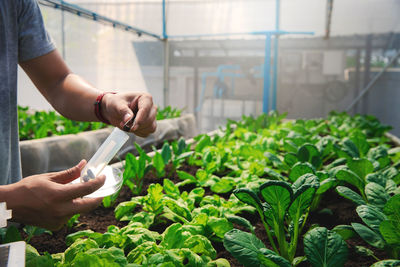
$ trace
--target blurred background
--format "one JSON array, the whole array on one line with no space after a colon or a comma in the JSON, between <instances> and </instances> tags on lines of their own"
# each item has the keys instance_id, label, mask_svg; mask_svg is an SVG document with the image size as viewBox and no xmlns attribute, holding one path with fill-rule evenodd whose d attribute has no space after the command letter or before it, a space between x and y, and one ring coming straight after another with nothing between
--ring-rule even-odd
<instances>
[{"instance_id":1,"label":"blurred background","mask_svg":"<svg viewBox=\"0 0 400 267\"><path fill-rule=\"evenodd\" d=\"M326 116L331 110L375 115L384 123L394 126L393 134L400 135L400 1L395 0L163 0L87 0L51 1L39 0L46 26L58 49L72 70L100 89L107 91L146 91L152 94L157 105L163 107L168 105L183 109L187 113L195 113L200 132L213 130L224 124L228 118L239 119L243 115L256 115L273 110L288 113L288 118L312 118ZM19 104L36 109L52 109L23 72L19 70Z\"/></svg>"}]
</instances>

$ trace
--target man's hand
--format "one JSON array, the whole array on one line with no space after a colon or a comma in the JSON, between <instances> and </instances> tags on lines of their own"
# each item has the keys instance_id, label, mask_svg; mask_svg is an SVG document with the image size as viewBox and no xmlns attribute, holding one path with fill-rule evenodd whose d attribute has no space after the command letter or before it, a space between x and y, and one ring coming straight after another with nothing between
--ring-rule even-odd
<instances>
[{"instance_id":1,"label":"man's hand","mask_svg":"<svg viewBox=\"0 0 400 267\"><path fill-rule=\"evenodd\" d=\"M0 187L0 202L7 201L7 208L12 210L12 217L15 221L45 228L51 230L56 230L62 227L68 220L74 214L87 212L97 207L101 202L102 198L80 198L95 191L103 185L105 180L104 175L85 183L67 184L80 176L80 172L86 163L83 159L79 164L72 168L64 171L31 176L23 179L20 182Z\"/></svg>"},{"instance_id":2,"label":"man's hand","mask_svg":"<svg viewBox=\"0 0 400 267\"><path fill-rule=\"evenodd\" d=\"M128 93L107 94L103 97L102 104L102 115L109 120L111 124L122 129L124 128L124 124L136 116L134 126L129 131L134 133L139 136L144 137L156 131L156 119L157 109L153 102L152 97L150 94L143 92L130 92Z\"/></svg>"}]
</instances>

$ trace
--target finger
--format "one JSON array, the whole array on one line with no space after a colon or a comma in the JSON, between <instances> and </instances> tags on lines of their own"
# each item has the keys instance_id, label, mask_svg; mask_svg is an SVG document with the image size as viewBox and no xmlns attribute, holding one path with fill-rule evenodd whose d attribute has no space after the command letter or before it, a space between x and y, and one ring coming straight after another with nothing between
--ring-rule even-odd
<instances>
[{"instance_id":1,"label":"finger","mask_svg":"<svg viewBox=\"0 0 400 267\"><path fill-rule=\"evenodd\" d=\"M145 119L143 124L138 128L136 127L132 127L131 132L135 132L141 131L144 129L151 128L156 120L156 117L157 111L156 107L153 107L149 113L147 118Z\"/></svg>"},{"instance_id":2,"label":"finger","mask_svg":"<svg viewBox=\"0 0 400 267\"><path fill-rule=\"evenodd\" d=\"M85 213L89 212L97 207L101 204L103 198L101 197L99 198L84 198L74 199L71 203L69 207L68 207L71 212L72 216L74 214L81 213Z\"/></svg>"},{"instance_id":3,"label":"finger","mask_svg":"<svg viewBox=\"0 0 400 267\"><path fill-rule=\"evenodd\" d=\"M105 180L105 175L100 175L102 176L99 176L94 179L89 180L88 182L80 183L70 184L63 186L62 190L60 190L62 193L61 198L66 200L70 200L82 197L92 193L98 189L104 184Z\"/></svg>"},{"instance_id":4,"label":"finger","mask_svg":"<svg viewBox=\"0 0 400 267\"><path fill-rule=\"evenodd\" d=\"M142 137L146 137L150 135L150 134L155 132L156 131L156 127L157 127L156 121L155 120L152 124L152 125L149 126L144 129L139 129L139 130L134 132L135 134L136 135Z\"/></svg>"},{"instance_id":5,"label":"finger","mask_svg":"<svg viewBox=\"0 0 400 267\"><path fill-rule=\"evenodd\" d=\"M83 159L75 166L69 169L62 171L53 173L50 179L55 182L62 184L66 184L80 177L80 173L82 169L83 169L87 162Z\"/></svg>"},{"instance_id":6,"label":"finger","mask_svg":"<svg viewBox=\"0 0 400 267\"><path fill-rule=\"evenodd\" d=\"M117 112L118 110L119 119L120 123L119 124L120 128L122 129L127 122L133 118L133 113L128 104L129 103L123 102L125 101L121 101L118 103Z\"/></svg>"},{"instance_id":7,"label":"finger","mask_svg":"<svg viewBox=\"0 0 400 267\"><path fill-rule=\"evenodd\" d=\"M138 112L135 119L135 124L133 128L132 127L132 131L136 131L139 128L144 124L146 123L146 119L148 118L151 111L153 107L153 101L151 95L141 95L138 101Z\"/></svg>"}]
</instances>

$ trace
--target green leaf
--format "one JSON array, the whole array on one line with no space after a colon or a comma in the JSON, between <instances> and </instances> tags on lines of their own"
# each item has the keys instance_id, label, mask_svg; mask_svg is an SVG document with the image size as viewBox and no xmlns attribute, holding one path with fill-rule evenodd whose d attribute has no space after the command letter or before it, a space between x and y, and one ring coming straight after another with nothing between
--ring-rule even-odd
<instances>
[{"instance_id":1,"label":"green leaf","mask_svg":"<svg viewBox=\"0 0 400 267\"><path fill-rule=\"evenodd\" d=\"M268 181L260 186L259 190L261 194L264 199L271 207L274 212L274 216L275 216L278 223L283 223L284 217L288 208L292 201L293 195L293 191L289 183L282 181Z\"/></svg>"},{"instance_id":2,"label":"green leaf","mask_svg":"<svg viewBox=\"0 0 400 267\"><path fill-rule=\"evenodd\" d=\"M299 162L295 164L291 170L289 175L289 179L293 182L294 182L300 177L303 175L308 173L315 174L315 170L313 166L310 163L306 162Z\"/></svg>"},{"instance_id":3,"label":"green leaf","mask_svg":"<svg viewBox=\"0 0 400 267\"><path fill-rule=\"evenodd\" d=\"M375 232L369 228L361 224L357 223L352 223L351 225L360 237L365 241L372 246L382 249L384 248L385 244L385 242L381 236L381 235Z\"/></svg>"},{"instance_id":4,"label":"green leaf","mask_svg":"<svg viewBox=\"0 0 400 267\"><path fill-rule=\"evenodd\" d=\"M377 262L370 266L373 267L396 267L400 266L400 260L385 260Z\"/></svg>"},{"instance_id":5,"label":"green leaf","mask_svg":"<svg viewBox=\"0 0 400 267\"><path fill-rule=\"evenodd\" d=\"M166 229L162 235L163 239L160 245L166 249L179 248L181 248L184 242L188 237L188 235L184 236L182 228L182 224L178 223L175 223L170 226Z\"/></svg>"},{"instance_id":6,"label":"green leaf","mask_svg":"<svg viewBox=\"0 0 400 267\"><path fill-rule=\"evenodd\" d=\"M23 240L17 228L13 225L12 225L8 227L5 236L3 241L2 239L2 242L3 244L8 243L19 241Z\"/></svg>"},{"instance_id":7,"label":"green leaf","mask_svg":"<svg viewBox=\"0 0 400 267\"><path fill-rule=\"evenodd\" d=\"M338 267L343 266L347 259L348 255L348 250L347 245L340 235L333 231L330 231L323 227L318 227L311 230L305 235L304 240L304 252L308 260L313 267Z\"/></svg>"},{"instance_id":8,"label":"green leaf","mask_svg":"<svg viewBox=\"0 0 400 267\"><path fill-rule=\"evenodd\" d=\"M254 207L261 213L262 213L262 206L261 202L259 198L252 190L245 188L241 188L233 191L234 195L241 201Z\"/></svg>"},{"instance_id":9,"label":"green leaf","mask_svg":"<svg viewBox=\"0 0 400 267\"><path fill-rule=\"evenodd\" d=\"M298 159L296 154L291 152L286 154L285 154L284 158L284 162L290 167L291 167L298 162Z\"/></svg>"},{"instance_id":10,"label":"green leaf","mask_svg":"<svg viewBox=\"0 0 400 267\"><path fill-rule=\"evenodd\" d=\"M123 216L131 214L134 209L136 208L137 204L137 202L135 201L129 201L125 202L121 202L115 209L115 216L117 220L121 220L121 219Z\"/></svg>"},{"instance_id":11,"label":"green leaf","mask_svg":"<svg viewBox=\"0 0 400 267\"><path fill-rule=\"evenodd\" d=\"M332 230L339 234L343 239L343 240L347 240L355 236L356 234L356 233L353 228L349 225L336 225Z\"/></svg>"},{"instance_id":12,"label":"green leaf","mask_svg":"<svg viewBox=\"0 0 400 267\"><path fill-rule=\"evenodd\" d=\"M95 255L99 258L104 260L107 264L107 266L113 266L109 264L117 264L114 266L123 267L121 266L126 266L128 263L123 250L120 249L115 247L111 247L107 249L101 248L94 248L89 250L84 253L87 255ZM81 266L77 264L76 264L76 266Z\"/></svg>"},{"instance_id":13,"label":"green leaf","mask_svg":"<svg viewBox=\"0 0 400 267\"><path fill-rule=\"evenodd\" d=\"M354 143L354 142L347 138L343 141L343 143L342 148L341 148L343 152L347 154L347 157L352 158L359 158L360 156L360 155L359 151L357 147Z\"/></svg>"},{"instance_id":14,"label":"green leaf","mask_svg":"<svg viewBox=\"0 0 400 267\"><path fill-rule=\"evenodd\" d=\"M92 230L82 230L84 231L79 231L68 235L66 238L66 244L67 246L71 246L77 239L84 237L86 237L94 239L100 238L102 234L93 232Z\"/></svg>"},{"instance_id":15,"label":"green leaf","mask_svg":"<svg viewBox=\"0 0 400 267\"><path fill-rule=\"evenodd\" d=\"M205 134L204 134L198 142L195 147L195 151L201 153L205 147L210 145L211 144L211 140L209 136Z\"/></svg>"},{"instance_id":16,"label":"green leaf","mask_svg":"<svg viewBox=\"0 0 400 267\"><path fill-rule=\"evenodd\" d=\"M90 239L77 239L65 252L65 262L72 262L77 255L81 252L85 252L92 248L98 248L98 245L94 240Z\"/></svg>"},{"instance_id":17,"label":"green leaf","mask_svg":"<svg viewBox=\"0 0 400 267\"><path fill-rule=\"evenodd\" d=\"M338 194L354 202L355 204L360 205L365 205L366 203L360 195L352 190L346 187L342 186L338 186L337 188L336 186L336 192L337 190Z\"/></svg>"},{"instance_id":18,"label":"green leaf","mask_svg":"<svg viewBox=\"0 0 400 267\"><path fill-rule=\"evenodd\" d=\"M386 220L381 223L379 228L380 232L385 240L388 244L396 247L400 247L400 221L388 220Z\"/></svg>"},{"instance_id":19,"label":"green leaf","mask_svg":"<svg viewBox=\"0 0 400 267\"><path fill-rule=\"evenodd\" d=\"M367 159L353 159L348 161L347 165L351 171L352 171L358 175L362 180L365 180L366 175L373 172L374 170L373 164Z\"/></svg>"},{"instance_id":20,"label":"green leaf","mask_svg":"<svg viewBox=\"0 0 400 267\"><path fill-rule=\"evenodd\" d=\"M360 154L362 156L366 155L370 147L367 141L367 139L366 137L361 131L357 130L358 131L354 132L350 138L350 139L355 145L357 147Z\"/></svg>"},{"instance_id":21,"label":"green leaf","mask_svg":"<svg viewBox=\"0 0 400 267\"><path fill-rule=\"evenodd\" d=\"M369 183L365 186L365 194L367 198L369 203L382 209L390 197L388 193L386 192L385 188L378 184L373 182Z\"/></svg>"},{"instance_id":22,"label":"green leaf","mask_svg":"<svg viewBox=\"0 0 400 267\"><path fill-rule=\"evenodd\" d=\"M157 176L160 177L164 175L165 171L164 172L165 164L161 154L157 152L156 152L153 158L153 165L157 173Z\"/></svg>"},{"instance_id":23,"label":"green leaf","mask_svg":"<svg viewBox=\"0 0 400 267\"><path fill-rule=\"evenodd\" d=\"M272 163L274 167L278 168L282 165L282 161L274 154L270 152L266 152L265 151L264 156L268 158L268 160Z\"/></svg>"},{"instance_id":24,"label":"green leaf","mask_svg":"<svg viewBox=\"0 0 400 267\"><path fill-rule=\"evenodd\" d=\"M337 184L337 180L333 178L328 178L324 180L320 183L320 186L317 191L316 194L320 195L324 193L335 186Z\"/></svg>"},{"instance_id":25,"label":"green leaf","mask_svg":"<svg viewBox=\"0 0 400 267\"><path fill-rule=\"evenodd\" d=\"M297 153L297 158L302 162L308 162L312 164L316 169L320 168L322 164L322 159L321 161L320 153L317 148L317 147L311 144L304 144L304 145L300 147Z\"/></svg>"},{"instance_id":26,"label":"green leaf","mask_svg":"<svg viewBox=\"0 0 400 267\"><path fill-rule=\"evenodd\" d=\"M356 208L356 212L367 226L377 233L379 233L379 226L383 220L384 221L386 217L378 208L368 205L361 205Z\"/></svg>"},{"instance_id":27,"label":"green leaf","mask_svg":"<svg viewBox=\"0 0 400 267\"><path fill-rule=\"evenodd\" d=\"M255 234L254 229L255 228L251 223L250 221L242 217L234 215L228 215L227 217L228 221L229 221L234 224L240 225L240 226L244 227L250 231L254 234Z\"/></svg>"},{"instance_id":28,"label":"green leaf","mask_svg":"<svg viewBox=\"0 0 400 267\"><path fill-rule=\"evenodd\" d=\"M345 168L341 168L336 174L336 178L340 181L344 181L358 188L358 189L363 191L365 184L365 180L358 175L354 172L350 170Z\"/></svg>"},{"instance_id":29,"label":"green leaf","mask_svg":"<svg viewBox=\"0 0 400 267\"><path fill-rule=\"evenodd\" d=\"M236 183L234 179L230 177L224 177L220 179L216 182L216 183L212 185L210 189L214 192L217 193L227 193L231 191L236 187Z\"/></svg>"},{"instance_id":30,"label":"green leaf","mask_svg":"<svg viewBox=\"0 0 400 267\"><path fill-rule=\"evenodd\" d=\"M311 185L307 184L306 184L302 186L294 193L293 200L289 208L289 215L291 219L295 221L295 222L299 220L300 218L304 213L310 206L313 200L316 190L316 188Z\"/></svg>"},{"instance_id":31,"label":"green leaf","mask_svg":"<svg viewBox=\"0 0 400 267\"><path fill-rule=\"evenodd\" d=\"M279 255L273 251L265 248L261 248L259 251L258 258L263 265L263 266L274 267L290 267L292 266L289 261Z\"/></svg>"},{"instance_id":32,"label":"green leaf","mask_svg":"<svg viewBox=\"0 0 400 267\"><path fill-rule=\"evenodd\" d=\"M233 227L232 223L225 218L220 218L210 217L208 221L207 225L216 236L222 239L224 238L225 233L233 229Z\"/></svg>"},{"instance_id":33,"label":"green leaf","mask_svg":"<svg viewBox=\"0 0 400 267\"><path fill-rule=\"evenodd\" d=\"M163 187L165 194L175 199L178 199L180 197L180 193L179 189L172 181L168 179L164 179L163 182Z\"/></svg>"},{"instance_id":34,"label":"green leaf","mask_svg":"<svg viewBox=\"0 0 400 267\"><path fill-rule=\"evenodd\" d=\"M26 258L25 262L25 266L28 267L54 267L55 265L55 263L53 259L50 254L46 253L44 255L33 257Z\"/></svg>"},{"instance_id":35,"label":"green leaf","mask_svg":"<svg viewBox=\"0 0 400 267\"><path fill-rule=\"evenodd\" d=\"M197 254L200 254L208 256L212 259L216 259L216 252L211 243L205 236L199 235L194 235L192 236L191 236L185 240L183 246L190 249L191 250Z\"/></svg>"},{"instance_id":36,"label":"green leaf","mask_svg":"<svg viewBox=\"0 0 400 267\"><path fill-rule=\"evenodd\" d=\"M258 258L259 250L266 247L255 235L235 229L233 229L225 234L223 243L225 248L229 252L242 264L246 267L249 266L254 267L263 266Z\"/></svg>"},{"instance_id":37,"label":"green leaf","mask_svg":"<svg viewBox=\"0 0 400 267\"><path fill-rule=\"evenodd\" d=\"M394 220L400 222L400 208L399 210L400 204L400 195L395 195L389 199L384 207L383 211L384 213L389 219Z\"/></svg>"},{"instance_id":38,"label":"green leaf","mask_svg":"<svg viewBox=\"0 0 400 267\"><path fill-rule=\"evenodd\" d=\"M163 159L165 165L167 165L170 160L171 160L172 156L172 152L170 147L168 143L166 142L165 142L161 150L161 155Z\"/></svg>"},{"instance_id":39,"label":"green leaf","mask_svg":"<svg viewBox=\"0 0 400 267\"><path fill-rule=\"evenodd\" d=\"M197 182L196 178L192 175L186 172L177 170L178 177L183 180L189 180L195 183L197 183Z\"/></svg>"}]
</instances>

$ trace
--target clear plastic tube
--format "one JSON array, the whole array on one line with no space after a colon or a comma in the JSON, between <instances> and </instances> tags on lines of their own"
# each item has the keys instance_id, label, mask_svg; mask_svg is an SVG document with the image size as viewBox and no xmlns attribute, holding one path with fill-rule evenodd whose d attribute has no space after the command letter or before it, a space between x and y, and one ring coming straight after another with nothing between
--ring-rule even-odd
<instances>
[{"instance_id":1,"label":"clear plastic tube","mask_svg":"<svg viewBox=\"0 0 400 267\"><path fill-rule=\"evenodd\" d=\"M117 128L115 128L112 132L96 152L81 172L81 182L86 182L97 177L121 148L126 142L129 138L128 134Z\"/></svg>"}]
</instances>

